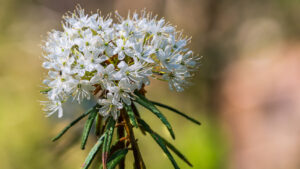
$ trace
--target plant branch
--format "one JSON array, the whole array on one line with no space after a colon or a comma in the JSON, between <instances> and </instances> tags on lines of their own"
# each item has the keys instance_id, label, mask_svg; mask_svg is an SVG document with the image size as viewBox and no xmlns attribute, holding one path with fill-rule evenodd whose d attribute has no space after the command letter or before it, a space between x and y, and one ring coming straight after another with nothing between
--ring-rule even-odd
<instances>
[{"instance_id":1,"label":"plant branch","mask_svg":"<svg viewBox=\"0 0 300 169\"><path fill-rule=\"evenodd\" d=\"M119 140L120 144L119 142L119 147L117 148L121 149L124 149L125 147L125 141L121 141L122 137L123 139L125 135L124 126L125 125L121 125L117 126L117 133ZM125 157L120 161L119 165L119 169L125 169ZM124 122L123 118L121 117L123 116L119 116L117 125L119 124L123 124Z\"/></svg>"},{"instance_id":2,"label":"plant branch","mask_svg":"<svg viewBox=\"0 0 300 169\"><path fill-rule=\"evenodd\" d=\"M125 122L125 130L129 139L129 140L131 144L132 150L133 148L133 153L135 161L135 169L146 169L145 165L143 160L137 143L136 142L134 134L132 128L133 128L131 124L130 123L129 117L125 110L123 108L121 111L121 115L123 118Z\"/></svg>"}]
</instances>

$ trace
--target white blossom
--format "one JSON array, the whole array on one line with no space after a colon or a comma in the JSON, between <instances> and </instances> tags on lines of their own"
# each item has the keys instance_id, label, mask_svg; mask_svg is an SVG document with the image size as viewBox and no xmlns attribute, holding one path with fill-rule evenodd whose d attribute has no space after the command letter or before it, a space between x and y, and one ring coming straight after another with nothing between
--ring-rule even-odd
<instances>
[{"instance_id":1,"label":"white blossom","mask_svg":"<svg viewBox=\"0 0 300 169\"><path fill-rule=\"evenodd\" d=\"M199 57L194 56L192 51L187 48L191 38L184 38L181 32L177 32L175 27L166 22L165 19L159 19L144 11L140 14L134 13L125 18L116 13L117 22L113 22L113 20L110 16L104 17L97 13L92 15L88 15L79 7L71 14L63 16L63 31L58 31L54 30L49 33L47 39L42 46L44 62L43 67L49 71L48 76L43 82L45 86L49 90L46 95L48 101L42 101L45 110L49 116L57 112L60 118L63 114L62 104L70 98L80 103L85 99L95 98L100 106L99 113L105 117L113 116L115 120L119 116L119 112L124 106L124 104L131 105L134 91L140 89L145 85L150 85L149 77L163 79L168 82L170 89L178 91L183 91L185 86L189 84L188 80L193 76L193 72L198 68Z\"/></svg>"},{"instance_id":2,"label":"white blossom","mask_svg":"<svg viewBox=\"0 0 300 169\"><path fill-rule=\"evenodd\" d=\"M115 104L117 104L121 101L123 101L125 104L130 105L131 103L131 99L130 94L133 90L134 86L131 85L128 79L124 78L119 81L118 86L113 86L108 88L108 90L112 92L114 94L112 102Z\"/></svg>"},{"instance_id":3,"label":"white blossom","mask_svg":"<svg viewBox=\"0 0 300 169\"><path fill-rule=\"evenodd\" d=\"M113 102L114 98L113 94L112 93L108 93L106 97L108 98L104 99L99 99L98 102L101 107L99 110L99 112L102 116L106 117L110 115L112 115L115 120L117 119L119 113L118 111L123 108L123 105L119 102Z\"/></svg>"}]
</instances>

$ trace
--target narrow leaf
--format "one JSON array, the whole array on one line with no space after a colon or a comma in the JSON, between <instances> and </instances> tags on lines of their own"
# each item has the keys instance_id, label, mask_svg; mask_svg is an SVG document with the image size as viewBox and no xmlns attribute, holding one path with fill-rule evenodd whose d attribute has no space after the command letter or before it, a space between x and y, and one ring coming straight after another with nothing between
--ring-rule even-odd
<instances>
[{"instance_id":1,"label":"narrow leaf","mask_svg":"<svg viewBox=\"0 0 300 169\"><path fill-rule=\"evenodd\" d=\"M88 138L92 125L95 119L98 112L98 109L94 107L89 116L85 124L83 131L81 142L81 149L85 149L86 142Z\"/></svg>"},{"instance_id":2,"label":"narrow leaf","mask_svg":"<svg viewBox=\"0 0 300 169\"><path fill-rule=\"evenodd\" d=\"M139 97L135 97L135 101L149 110L155 114L163 123L164 124L165 124L169 131L173 139L175 139L175 137L174 133L170 124L166 118L148 99L139 93L137 92L134 93Z\"/></svg>"},{"instance_id":3,"label":"narrow leaf","mask_svg":"<svg viewBox=\"0 0 300 169\"><path fill-rule=\"evenodd\" d=\"M98 136L99 136L101 132L102 122L102 116L98 113L95 120L96 121L95 128L95 135Z\"/></svg>"},{"instance_id":4,"label":"narrow leaf","mask_svg":"<svg viewBox=\"0 0 300 169\"><path fill-rule=\"evenodd\" d=\"M99 106L97 105L95 106L84 113L73 121L66 127L55 137L52 139L53 142L57 140L61 137L74 125L82 119L93 111L95 107Z\"/></svg>"},{"instance_id":5,"label":"narrow leaf","mask_svg":"<svg viewBox=\"0 0 300 169\"><path fill-rule=\"evenodd\" d=\"M136 117L137 118L141 118L140 114L134 103L132 103L131 107L132 105L132 109ZM140 130L143 135L146 135L146 133L142 127L139 127Z\"/></svg>"},{"instance_id":6,"label":"narrow leaf","mask_svg":"<svg viewBox=\"0 0 300 169\"><path fill-rule=\"evenodd\" d=\"M128 149L122 149L120 150L119 150L115 152L109 157L107 165L107 169L114 169L121 161L126 155L128 153ZM103 167L101 164L99 169L102 169Z\"/></svg>"},{"instance_id":7,"label":"narrow leaf","mask_svg":"<svg viewBox=\"0 0 300 169\"><path fill-rule=\"evenodd\" d=\"M130 121L130 122L134 127L138 128L138 124L137 123L136 118L132 109L132 107L125 104L124 105L125 109L128 114Z\"/></svg>"},{"instance_id":8,"label":"narrow leaf","mask_svg":"<svg viewBox=\"0 0 300 169\"><path fill-rule=\"evenodd\" d=\"M128 149L122 149L124 150L119 150L112 154L108 161L108 163L107 168L110 169L114 169L119 162L125 157L128 152Z\"/></svg>"},{"instance_id":9,"label":"narrow leaf","mask_svg":"<svg viewBox=\"0 0 300 169\"><path fill-rule=\"evenodd\" d=\"M107 131L107 136L105 137L103 146L102 155L102 161L105 169L106 167L107 157L110 150L110 147L112 139L115 126L115 120L111 117L109 117L108 120L107 125L105 131L106 133Z\"/></svg>"},{"instance_id":10,"label":"narrow leaf","mask_svg":"<svg viewBox=\"0 0 300 169\"><path fill-rule=\"evenodd\" d=\"M161 139L169 149L173 151L176 155L190 166L193 167L193 166L183 154L173 145L165 139L163 137L159 136L159 134L155 132L153 133L161 138Z\"/></svg>"},{"instance_id":11,"label":"narrow leaf","mask_svg":"<svg viewBox=\"0 0 300 169\"><path fill-rule=\"evenodd\" d=\"M107 139L105 139L103 150L104 152L108 152L109 148L111 144L112 139L115 126L115 122L113 118L110 117L108 120L107 126L105 130L106 133L107 131Z\"/></svg>"},{"instance_id":12,"label":"narrow leaf","mask_svg":"<svg viewBox=\"0 0 300 169\"><path fill-rule=\"evenodd\" d=\"M170 110L180 115L193 122L199 125L200 125L202 124L198 121L194 119L179 111L178 110L171 107L167 105L153 101L151 101L153 104L159 106Z\"/></svg>"},{"instance_id":13,"label":"narrow leaf","mask_svg":"<svg viewBox=\"0 0 300 169\"><path fill-rule=\"evenodd\" d=\"M99 150L103 142L104 138L105 138L107 133L104 133L98 140L89 153L82 167L80 168L83 169L87 169L90 165L96 154Z\"/></svg>"},{"instance_id":14,"label":"narrow leaf","mask_svg":"<svg viewBox=\"0 0 300 169\"><path fill-rule=\"evenodd\" d=\"M143 120L142 119L138 119L138 121L144 128L152 137L154 139L164 152L172 163L175 169L179 169L179 167L176 162L175 160L167 148L164 142L161 137L154 132L152 130L148 124Z\"/></svg>"}]
</instances>

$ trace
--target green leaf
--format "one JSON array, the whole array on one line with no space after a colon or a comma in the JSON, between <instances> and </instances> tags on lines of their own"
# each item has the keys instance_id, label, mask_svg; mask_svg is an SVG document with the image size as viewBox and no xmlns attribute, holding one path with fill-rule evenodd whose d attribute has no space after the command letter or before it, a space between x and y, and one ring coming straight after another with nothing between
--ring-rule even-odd
<instances>
[{"instance_id":1,"label":"green leaf","mask_svg":"<svg viewBox=\"0 0 300 169\"><path fill-rule=\"evenodd\" d=\"M105 131L106 133L107 131L107 139L105 139L103 148L103 152L108 152L108 151L110 148L111 143L112 139L115 126L115 120L111 117L109 118L108 119L107 125Z\"/></svg>"},{"instance_id":2,"label":"green leaf","mask_svg":"<svg viewBox=\"0 0 300 169\"><path fill-rule=\"evenodd\" d=\"M39 91L41 92L39 93L46 94L50 91L53 89L52 88L47 88Z\"/></svg>"},{"instance_id":3,"label":"green leaf","mask_svg":"<svg viewBox=\"0 0 300 169\"><path fill-rule=\"evenodd\" d=\"M111 117L110 116L107 120L107 125L105 131L106 133L107 131L107 136L105 137L103 146L102 155L103 162L105 165L107 158L108 154L110 150L110 147L114 131L115 125L115 120Z\"/></svg>"},{"instance_id":4,"label":"green leaf","mask_svg":"<svg viewBox=\"0 0 300 169\"><path fill-rule=\"evenodd\" d=\"M138 125L133 111L131 106L129 106L125 104L124 105L125 109L128 114L130 121L130 122L134 127L138 128Z\"/></svg>"},{"instance_id":5,"label":"green leaf","mask_svg":"<svg viewBox=\"0 0 300 169\"><path fill-rule=\"evenodd\" d=\"M100 135L102 124L102 116L98 113L95 120L96 121L95 128L95 135L98 136Z\"/></svg>"},{"instance_id":6,"label":"green leaf","mask_svg":"<svg viewBox=\"0 0 300 169\"><path fill-rule=\"evenodd\" d=\"M143 120L142 119L138 119L138 121L144 128L152 137L154 139L164 152L172 163L175 169L179 169L179 167L176 162L175 160L167 148L165 144L165 143L161 137L154 132L152 130L148 124Z\"/></svg>"},{"instance_id":7,"label":"green leaf","mask_svg":"<svg viewBox=\"0 0 300 169\"><path fill-rule=\"evenodd\" d=\"M125 157L128 152L128 149L122 149L124 150L119 150L112 154L108 161L107 168L108 169L114 169L119 162Z\"/></svg>"},{"instance_id":8,"label":"green leaf","mask_svg":"<svg viewBox=\"0 0 300 169\"><path fill-rule=\"evenodd\" d=\"M107 169L114 169L126 155L128 153L128 149L123 149L119 150L115 152L109 157L107 165ZM102 169L103 168L102 164L99 169Z\"/></svg>"},{"instance_id":9,"label":"green leaf","mask_svg":"<svg viewBox=\"0 0 300 169\"><path fill-rule=\"evenodd\" d=\"M167 105L153 101L151 101L153 104L159 106L170 110L180 115L193 122L199 125L200 125L202 124L198 121L194 119L179 111L178 110L171 107Z\"/></svg>"},{"instance_id":10,"label":"green leaf","mask_svg":"<svg viewBox=\"0 0 300 169\"><path fill-rule=\"evenodd\" d=\"M174 133L170 124L166 118L149 100L139 93L137 92L134 93L139 97L135 97L135 101L149 110L155 114L163 123L164 124L165 124L170 133L170 134L174 140L175 138L175 137Z\"/></svg>"},{"instance_id":11,"label":"green leaf","mask_svg":"<svg viewBox=\"0 0 300 169\"><path fill-rule=\"evenodd\" d=\"M134 103L132 103L131 107L132 105L132 109L136 117L137 118L141 118L140 114ZM143 135L146 135L146 133L142 127L139 127L140 130Z\"/></svg>"},{"instance_id":12,"label":"green leaf","mask_svg":"<svg viewBox=\"0 0 300 169\"><path fill-rule=\"evenodd\" d=\"M163 137L159 136L159 134L155 132L152 132L156 135L158 135L168 148L173 151L176 155L190 166L193 167L193 166L188 160L178 149L165 139Z\"/></svg>"},{"instance_id":13,"label":"green leaf","mask_svg":"<svg viewBox=\"0 0 300 169\"><path fill-rule=\"evenodd\" d=\"M89 116L85 124L83 131L81 142L81 149L85 149L86 142L88 138L92 125L95 119L98 112L98 108L96 108L94 107Z\"/></svg>"},{"instance_id":14,"label":"green leaf","mask_svg":"<svg viewBox=\"0 0 300 169\"><path fill-rule=\"evenodd\" d=\"M53 142L57 140L61 137L74 125L82 119L93 111L94 111L95 108L99 106L97 105L95 105L95 106L84 113L73 121L66 127L55 137L52 139Z\"/></svg>"},{"instance_id":15,"label":"green leaf","mask_svg":"<svg viewBox=\"0 0 300 169\"><path fill-rule=\"evenodd\" d=\"M83 169L87 169L90 165L92 161L96 155L96 154L99 150L103 142L104 138L105 138L107 133L104 133L98 140L89 153L82 167L80 168Z\"/></svg>"}]
</instances>

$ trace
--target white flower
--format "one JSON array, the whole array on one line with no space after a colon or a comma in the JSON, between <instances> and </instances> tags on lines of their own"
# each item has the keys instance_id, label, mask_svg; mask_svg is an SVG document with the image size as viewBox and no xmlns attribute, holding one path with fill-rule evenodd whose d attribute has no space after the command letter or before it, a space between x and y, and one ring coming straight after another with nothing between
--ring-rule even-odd
<instances>
[{"instance_id":1,"label":"white flower","mask_svg":"<svg viewBox=\"0 0 300 169\"><path fill-rule=\"evenodd\" d=\"M131 103L131 99L130 94L133 90L133 86L130 83L128 79L124 78L119 81L118 86L113 86L108 88L108 90L112 92L114 94L112 102L115 104L117 104L121 101L123 101L125 104L130 105Z\"/></svg>"},{"instance_id":2,"label":"white flower","mask_svg":"<svg viewBox=\"0 0 300 169\"><path fill-rule=\"evenodd\" d=\"M186 81L185 80L183 80L191 76L190 75L185 69L175 69L172 71L166 71L168 72L164 74L163 77L164 80L168 81L170 89L173 90L175 89L177 92L181 92L185 89L182 87L190 83Z\"/></svg>"},{"instance_id":3,"label":"white flower","mask_svg":"<svg viewBox=\"0 0 300 169\"><path fill-rule=\"evenodd\" d=\"M173 26L169 24L163 19L158 19L143 11L140 16L136 13L125 18L116 13L117 22L113 23L113 19L109 17L103 17L97 13L90 16L86 14L83 9L77 8L73 14L64 16L63 31L53 31L48 34L48 38L42 46L44 60L43 67L49 71L48 76L43 82L49 90L46 95L48 101L42 102L49 115L58 112L60 118L63 114L62 103L71 98L81 103L85 99L89 99L93 96L97 99L100 106L99 113L104 116L113 116L116 120L125 103L130 106L133 92L140 89L144 86L150 84L149 77L165 79L169 84L170 89L178 91L183 91L185 86L189 84L188 80L192 74L198 67L199 58L193 55L193 52L186 47L191 38L183 38L182 33L175 30Z\"/></svg>"},{"instance_id":4,"label":"white flower","mask_svg":"<svg viewBox=\"0 0 300 169\"><path fill-rule=\"evenodd\" d=\"M115 69L114 65L111 64L109 65L104 69L103 68L102 72L99 72L99 74L101 78L101 82L103 85L103 86L107 88L107 87L113 83L112 80L115 80L114 76L116 72Z\"/></svg>"},{"instance_id":5,"label":"white flower","mask_svg":"<svg viewBox=\"0 0 300 169\"><path fill-rule=\"evenodd\" d=\"M128 41L123 39L120 39L116 40L116 48L114 50L114 54L118 54L118 58L119 60L123 60L127 54L128 55L130 56L132 55L131 52L132 54L130 47L131 49L132 44Z\"/></svg>"},{"instance_id":6,"label":"white flower","mask_svg":"<svg viewBox=\"0 0 300 169\"><path fill-rule=\"evenodd\" d=\"M59 101L44 101L40 102L44 105L44 109L43 110L48 113L47 116L50 116L55 113L58 112L58 116L60 119L63 115L62 103Z\"/></svg>"},{"instance_id":7,"label":"white flower","mask_svg":"<svg viewBox=\"0 0 300 169\"><path fill-rule=\"evenodd\" d=\"M138 42L134 44L135 56L139 59L149 63L154 63L154 61L155 60L151 59L151 54L155 53L154 52L154 51L151 46L146 46L146 48L143 44L143 42Z\"/></svg>"},{"instance_id":8,"label":"white flower","mask_svg":"<svg viewBox=\"0 0 300 169\"><path fill-rule=\"evenodd\" d=\"M73 100L77 100L79 104L85 98L89 100L91 96L91 91L93 91L94 87L92 86L88 80L81 80L79 81L74 79L69 81L70 91L67 92L72 93L73 97Z\"/></svg>"},{"instance_id":9,"label":"white flower","mask_svg":"<svg viewBox=\"0 0 300 169\"><path fill-rule=\"evenodd\" d=\"M115 74L115 78L118 80L120 80L124 78L133 83L131 84L135 84L138 89L142 84L144 78L143 73L148 69L143 69L143 65L138 62L135 62L133 65L129 66L128 65L128 64L123 61L122 61L118 64L118 68L120 68L120 70Z\"/></svg>"},{"instance_id":10,"label":"white flower","mask_svg":"<svg viewBox=\"0 0 300 169\"><path fill-rule=\"evenodd\" d=\"M109 93L107 95L107 99L99 99L98 102L101 107L99 110L99 112L102 116L106 117L110 115L111 114L116 121L117 118L119 113L117 112L124 107L123 106L121 103L115 104L113 104L113 98L114 100L113 94Z\"/></svg>"},{"instance_id":11,"label":"white flower","mask_svg":"<svg viewBox=\"0 0 300 169\"><path fill-rule=\"evenodd\" d=\"M169 46L167 46L165 50L159 49L157 53L157 55L162 65L168 69L169 70L177 69L180 65L181 64L176 63L176 61L178 57L179 54L177 53L172 52L172 48Z\"/></svg>"}]
</instances>

